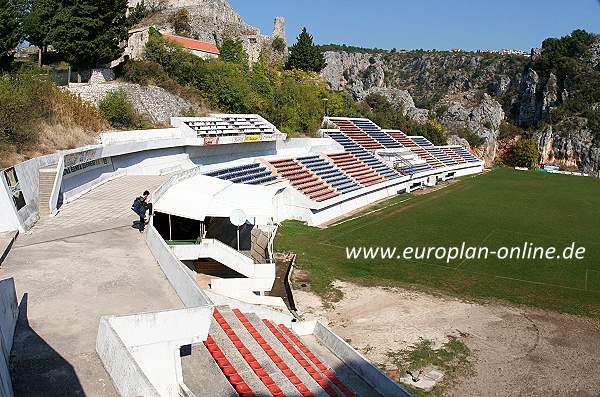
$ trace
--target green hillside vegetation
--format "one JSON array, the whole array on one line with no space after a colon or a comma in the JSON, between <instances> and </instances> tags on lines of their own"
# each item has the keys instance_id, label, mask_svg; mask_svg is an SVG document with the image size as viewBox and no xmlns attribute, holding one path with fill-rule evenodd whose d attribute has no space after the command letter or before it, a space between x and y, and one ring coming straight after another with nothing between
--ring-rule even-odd
<instances>
[{"instance_id":1,"label":"green hillside vegetation","mask_svg":"<svg viewBox=\"0 0 600 397\"><path fill-rule=\"evenodd\" d=\"M559 38L550 38L544 41L540 57L534 62L533 67L546 78L553 72L558 78L559 92L566 88L569 92L569 98L552 112L552 123L557 124L567 122L569 117L582 117L587 119L587 127L596 133L600 134L600 91L600 65L594 65L589 62L591 45L600 40L598 36L583 30L576 30L570 35Z\"/></svg>"},{"instance_id":2,"label":"green hillside vegetation","mask_svg":"<svg viewBox=\"0 0 600 397\"><path fill-rule=\"evenodd\" d=\"M67 149L93 143L98 132L108 128L108 124L94 107L84 102L76 96L59 88L38 70L24 69L0 77L0 167L7 167L17 162L36 156L53 152L57 149Z\"/></svg>"},{"instance_id":3,"label":"green hillside vegetation","mask_svg":"<svg viewBox=\"0 0 600 397\"><path fill-rule=\"evenodd\" d=\"M413 287L479 301L500 300L568 313L600 317L600 245L596 238L600 233L600 186L595 179L531 172L523 172L500 168L483 175L465 178L443 189L424 195L402 195L381 203L326 229L312 228L298 222L286 222L279 230L275 244L276 251L297 253L296 266L310 273L310 287L326 299L334 300L340 297L330 284L337 279L354 282L365 285ZM432 258L419 260L346 259L346 247L398 247L400 253L407 247L459 247L464 241L467 246L486 247L493 251L503 247L522 247L525 242L545 247L556 247L559 253L575 241L576 247L586 247L585 259L581 260L551 260L541 259L521 260L479 259L448 262Z\"/></svg>"},{"instance_id":4,"label":"green hillside vegetation","mask_svg":"<svg viewBox=\"0 0 600 397\"><path fill-rule=\"evenodd\" d=\"M204 107L225 112L244 113L258 113L272 122L284 132L294 136L300 135L315 136L320 126L325 111L323 99L327 99L328 114L332 116L348 116L373 118L385 127L391 126L398 122L407 122L383 96L359 104L346 92L330 91L317 72L301 70L297 68L287 69L282 64L270 63L263 57L256 64L251 66L240 42L226 40L221 46L222 56L218 59L202 60L177 44L165 39L157 31L152 31L146 48L144 61L131 61L122 67L122 77L138 84L155 84L204 104ZM309 56L314 58L314 52L309 52Z\"/></svg>"}]
</instances>

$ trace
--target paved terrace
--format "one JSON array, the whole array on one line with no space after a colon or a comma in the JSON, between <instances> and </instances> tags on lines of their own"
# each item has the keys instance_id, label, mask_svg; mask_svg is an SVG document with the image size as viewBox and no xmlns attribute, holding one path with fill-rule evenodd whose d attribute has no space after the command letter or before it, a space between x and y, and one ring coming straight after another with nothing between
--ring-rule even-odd
<instances>
[{"instance_id":1,"label":"paved terrace","mask_svg":"<svg viewBox=\"0 0 600 397\"><path fill-rule=\"evenodd\" d=\"M23 298L12 352L13 384L16 396L118 396L95 351L95 344L99 320L102 315L127 314L177 308L181 308L182 304L147 248L144 235L131 227L136 216L130 209L133 199L146 189L151 191L162 183L166 177L122 177L104 184L62 208L58 216L43 218L30 232L20 235L0 268L0 278L14 277L19 299Z\"/></svg>"}]
</instances>

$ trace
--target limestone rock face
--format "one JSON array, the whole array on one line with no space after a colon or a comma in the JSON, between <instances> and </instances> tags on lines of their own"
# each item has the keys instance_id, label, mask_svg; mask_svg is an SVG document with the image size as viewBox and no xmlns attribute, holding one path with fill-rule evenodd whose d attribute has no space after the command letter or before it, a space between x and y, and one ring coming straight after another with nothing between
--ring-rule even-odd
<instances>
[{"instance_id":1,"label":"limestone rock face","mask_svg":"<svg viewBox=\"0 0 600 397\"><path fill-rule=\"evenodd\" d=\"M449 135L448 140L448 145L455 146L461 146L470 151L471 147L468 141L467 140L456 135Z\"/></svg>"},{"instance_id":2,"label":"limestone rock face","mask_svg":"<svg viewBox=\"0 0 600 397\"><path fill-rule=\"evenodd\" d=\"M560 131L560 126L547 125L541 130L535 133L534 137L537 141L540 149L543 163L552 163L559 164L581 170L590 174L597 175L600 168L600 135L595 134L589 129L585 127L586 123L585 119L571 120L569 132Z\"/></svg>"},{"instance_id":3,"label":"limestone rock face","mask_svg":"<svg viewBox=\"0 0 600 397\"><path fill-rule=\"evenodd\" d=\"M480 137L484 139L483 145L479 148L486 165L490 165L494 163L496 157L497 147L497 140L501 123L505 118L505 113L499 103L488 95L484 94L483 98L479 104L474 106L469 104L468 97L463 101L451 102L448 108L444 113L440 115L440 121L451 133L460 129L467 128ZM462 146L471 147L467 142L467 146L460 142L460 138L456 136L452 141Z\"/></svg>"},{"instance_id":4,"label":"limestone rock face","mask_svg":"<svg viewBox=\"0 0 600 397\"><path fill-rule=\"evenodd\" d=\"M521 83L521 95L518 118L518 124L523 125L530 125L535 124L541 119L541 110L537 96L539 81L539 77L536 71L529 69Z\"/></svg>"},{"instance_id":5,"label":"limestone rock face","mask_svg":"<svg viewBox=\"0 0 600 397\"><path fill-rule=\"evenodd\" d=\"M590 52L589 64L593 66L594 67L598 67L599 64L600 66L600 38L593 43L591 47Z\"/></svg>"},{"instance_id":6,"label":"limestone rock face","mask_svg":"<svg viewBox=\"0 0 600 397\"><path fill-rule=\"evenodd\" d=\"M159 87L155 86L142 86L130 83L117 83L93 84L80 84L70 85L68 90L80 96L82 100L89 102L97 106L100 100L104 98L110 91L122 90L126 93L138 113L145 114L151 118L153 122L157 123L168 124L170 121L170 117L177 116L184 112L191 110L196 110L194 104Z\"/></svg>"}]
</instances>

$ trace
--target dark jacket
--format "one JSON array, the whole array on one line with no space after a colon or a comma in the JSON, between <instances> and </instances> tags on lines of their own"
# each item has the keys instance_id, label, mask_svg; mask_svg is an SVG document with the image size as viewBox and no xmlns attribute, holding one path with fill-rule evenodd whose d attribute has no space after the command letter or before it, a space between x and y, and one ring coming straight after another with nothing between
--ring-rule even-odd
<instances>
[{"instance_id":1,"label":"dark jacket","mask_svg":"<svg viewBox=\"0 0 600 397\"><path fill-rule=\"evenodd\" d=\"M131 208L133 211L141 217L145 217L146 212L148 208L148 205L143 198L143 197L140 196L135 199Z\"/></svg>"}]
</instances>

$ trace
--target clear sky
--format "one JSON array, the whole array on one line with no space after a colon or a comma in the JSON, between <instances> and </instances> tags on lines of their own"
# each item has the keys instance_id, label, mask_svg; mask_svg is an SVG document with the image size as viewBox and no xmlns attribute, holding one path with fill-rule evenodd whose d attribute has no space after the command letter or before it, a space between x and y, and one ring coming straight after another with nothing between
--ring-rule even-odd
<instances>
[{"instance_id":1,"label":"clear sky","mask_svg":"<svg viewBox=\"0 0 600 397\"><path fill-rule=\"evenodd\" d=\"M306 26L319 44L335 43L370 47L406 49L447 49L458 47L466 50L510 48L528 50L540 46L542 40L548 37L560 37L578 28L582 28L595 33L600 33L600 0L376 0L228 0L247 22L260 28L263 33L271 34L274 16L286 16L288 41L293 42L302 27Z\"/></svg>"}]
</instances>

